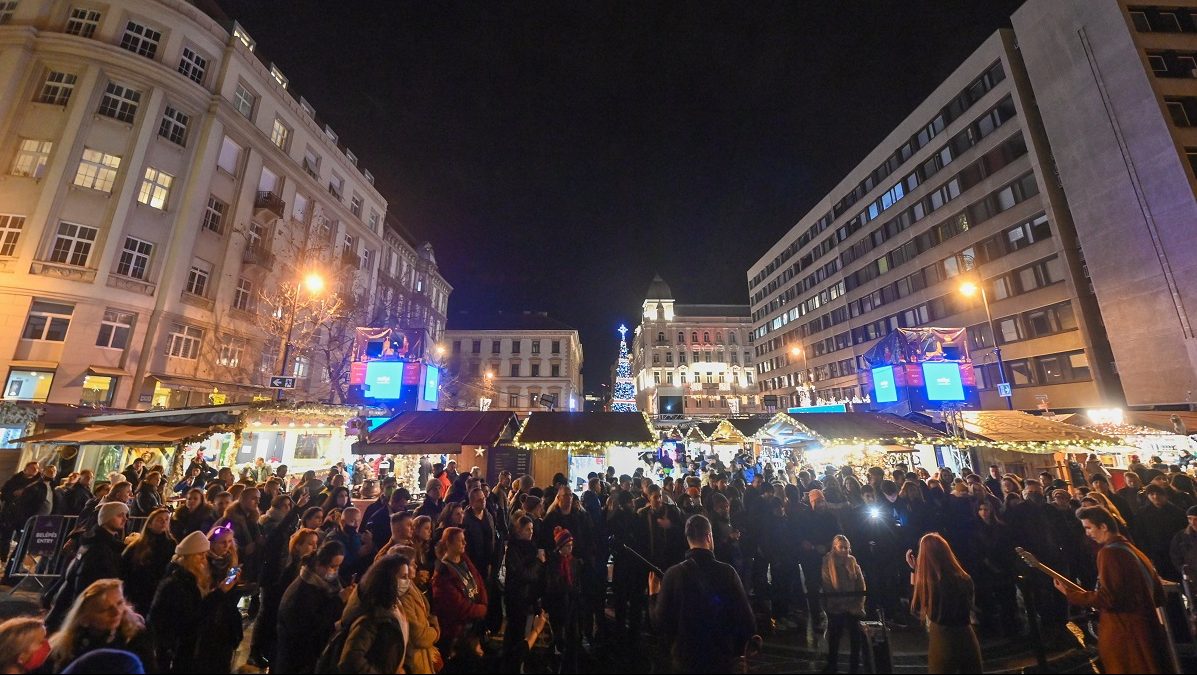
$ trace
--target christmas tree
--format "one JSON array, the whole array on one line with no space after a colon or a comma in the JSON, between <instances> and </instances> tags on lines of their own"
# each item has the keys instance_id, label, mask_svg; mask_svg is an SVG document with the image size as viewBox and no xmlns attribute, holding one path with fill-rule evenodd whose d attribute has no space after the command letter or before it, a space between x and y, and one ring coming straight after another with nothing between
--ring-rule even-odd
<instances>
[{"instance_id":1,"label":"christmas tree","mask_svg":"<svg viewBox=\"0 0 1197 675\"><path fill-rule=\"evenodd\" d=\"M616 377L611 408L612 412L637 412L635 397L635 387L632 375L630 359L626 341L627 326L620 325L621 340L616 372Z\"/></svg>"}]
</instances>

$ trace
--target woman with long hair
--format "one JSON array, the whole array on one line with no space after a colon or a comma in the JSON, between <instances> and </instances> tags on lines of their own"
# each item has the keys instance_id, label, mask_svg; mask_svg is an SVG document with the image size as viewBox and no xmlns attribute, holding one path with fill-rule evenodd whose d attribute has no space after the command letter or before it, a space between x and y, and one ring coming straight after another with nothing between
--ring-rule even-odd
<instances>
[{"instance_id":1,"label":"woman with long hair","mask_svg":"<svg viewBox=\"0 0 1197 675\"><path fill-rule=\"evenodd\" d=\"M910 610L926 624L929 636L928 673L982 673L982 665L979 644L971 623L971 611L974 599L973 581L960 564L946 540L937 533L928 533L921 538L917 558L912 551L907 550L907 562L913 571L912 583L914 588Z\"/></svg>"},{"instance_id":2,"label":"woman with long hair","mask_svg":"<svg viewBox=\"0 0 1197 675\"><path fill-rule=\"evenodd\" d=\"M437 566L431 582L431 602L433 611L439 620L441 628L441 651L449 661L459 656L468 659L481 656L481 647L478 640L477 623L485 619L487 612L488 596L485 582L466 554L466 540L464 531L457 527L447 527L436 546Z\"/></svg>"},{"instance_id":3,"label":"woman with long hair","mask_svg":"<svg viewBox=\"0 0 1197 675\"><path fill-rule=\"evenodd\" d=\"M124 594L137 613L144 615L149 612L157 586L164 576L173 556L177 542L169 528L171 514L166 508L157 508L149 514L138 538L126 547L121 556L121 578L124 582Z\"/></svg>"},{"instance_id":4,"label":"woman with long hair","mask_svg":"<svg viewBox=\"0 0 1197 675\"><path fill-rule=\"evenodd\" d=\"M402 598L406 587L403 580L410 579L410 564L407 558L398 554L390 554L374 562L365 574L341 621L341 629L348 631L343 648L337 658L339 673L397 673L404 664L408 641L411 630L402 606Z\"/></svg>"},{"instance_id":5,"label":"woman with long hair","mask_svg":"<svg viewBox=\"0 0 1197 675\"><path fill-rule=\"evenodd\" d=\"M317 530L301 528L290 536L279 571L273 572L261 587L261 608L255 620L251 650L251 665L265 668L269 666L276 653L279 618L279 605L284 594L293 581L297 578L302 560L316 552L319 546L319 536Z\"/></svg>"},{"instance_id":6,"label":"woman with long hair","mask_svg":"<svg viewBox=\"0 0 1197 675\"><path fill-rule=\"evenodd\" d=\"M211 579L218 583L221 579L235 578L234 584L223 596L206 619L211 625L216 638L207 650L217 672L227 672L231 670L233 656L244 635L241 616L237 606L242 594L239 587L242 577L234 530L230 525L219 525L208 534L209 548L207 559Z\"/></svg>"},{"instance_id":7,"label":"woman with long hair","mask_svg":"<svg viewBox=\"0 0 1197 675\"><path fill-rule=\"evenodd\" d=\"M215 514L212 508L207 503L204 491L198 487L187 490L185 502L176 509L171 516L171 531L176 540L180 540L195 531L207 532L215 521Z\"/></svg>"},{"instance_id":8,"label":"woman with long hair","mask_svg":"<svg viewBox=\"0 0 1197 675\"><path fill-rule=\"evenodd\" d=\"M433 525L432 518L426 515L416 516L413 522L413 532L412 541L415 554L410 563L416 568L415 578L417 586L422 590L427 590L435 567L435 556L433 538Z\"/></svg>"},{"instance_id":9,"label":"woman with long hair","mask_svg":"<svg viewBox=\"0 0 1197 675\"><path fill-rule=\"evenodd\" d=\"M40 671L47 660L51 651L44 622L39 618L19 617L0 622L0 673L24 674Z\"/></svg>"},{"instance_id":10,"label":"woman with long hair","mask_svg":"<svg viewBox=\"0 0 1197 675\"><path fill-rule=\"evenodd\" d=\"M987 499L979 502L976 508L976 521L973 529L972 542L976 600L983 626L997 626L1004 635L1011 637L1019 631L1016 616L1015 560L1007 526L1001 520L991 502Z\"/></svg>"},{"instance_id":11,"label":"woman with long hair","mask_svg":"<svg viewBox=\"0 0 1197 675\"><path fill-rule=\"evenodd\" d=\"M341 486L332 488L322 505L324 512L329 514L333 509L342 510L353 505L348 488Z\"/></svg>"},{"instance_id":12,"label":"woman with long hair","mask_svg":"<svg viewBox=\"0 0 1197 675\"><path fill-rule=\"evenodd\" d=\"M211 544L202 532L192 532L179 543L166 577L157 589L147 622L152 628L158 663L162 671L170 673L195 673L228 672L229 664L220 664L213 649L223 637L216 624L215 618L237 582L237 574L213 580L208 560Z\"/></svg>"},{"instance_id":13,"label":"woman with long hair","mask_svg":"<svg viewBox=\"0 0 1197 675\"><path fill-rule=\"evenodd\" d=\"M442 540L444 532L449 528L460 528L464 522L464 508L460 502L446 502L438 518L432 541L437 544Z\"/></svg>"},{"instance_id":14,"label":"woman with long hair","mask_svg":"<svg viewBox=\"0 0 1197 675\"><path fill-rule=\"evenodd\" d=\"M75 600L60 630L50 637L52 651L50 657L55 672L59 672L80 656L98 649L113 649L135 653L148 670L152 670L152 644L143 617L134 611L124 596L121 580L116 579L103 579L93 583Z\"/></svg>"},{"instance_id":15,"label":"woman with long hair","mask_svg":"<svg viewBox=\"0 0 1197 675\"><path fill-rule=\"evenodd\" d=\"M856 672L859 663L861 648L861 629L859 623L865 616L865 599L866 584L862 570L851 552L851 544L846 536L840 534L833 537L831 550L824 555L821 570L823 589L828 593L858 593L859 595L832 596L825 599L825 609L828 617L827 630L828 654L825 672L835 672L838 660L840 641L844 632L848 632L850 645L849 660L851 672Z\"/></svg>"}]
</instances>

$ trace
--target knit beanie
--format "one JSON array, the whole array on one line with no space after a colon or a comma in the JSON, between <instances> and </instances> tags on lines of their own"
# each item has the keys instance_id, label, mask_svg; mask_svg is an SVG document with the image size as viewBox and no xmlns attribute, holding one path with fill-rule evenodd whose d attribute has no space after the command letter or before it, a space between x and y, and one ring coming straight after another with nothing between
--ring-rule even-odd
<instances>
[{"instance_id":1,"label":"knit beanie","mask_svg":"<svg viewBox=\"0 0 1197 675\"><path fill-rule=\"evenodd\" d=\"M561 526L557 526L554 530L554 542L556 550L560 550L564 545L573 541L573 536L569 530Z\"/></svg>"},{"instance_id":2,"label":"knit beanie","mask_svg":"<svg viewBox=\"0 0 1197 675\"><path fill-rule=\"evenodd\" d=\"M196 531L191 533L178 543L175 550L176 555L183 556L201 553L207 553L210 549L210 543L206 536L200 531Z\"/></svg>"},{"instance_id":3,"label":"knit beanie","mask_svg":"<svg viewBox=\"0 0 1197 675\"><path fill-rule=\"evenodd\" d=\"M126 515L130 512L128 506L122 502L105 502L98 509L98 517L97 522L102 526L106 524L112 519L122 514Z\"/></svg>"}]
</instances>

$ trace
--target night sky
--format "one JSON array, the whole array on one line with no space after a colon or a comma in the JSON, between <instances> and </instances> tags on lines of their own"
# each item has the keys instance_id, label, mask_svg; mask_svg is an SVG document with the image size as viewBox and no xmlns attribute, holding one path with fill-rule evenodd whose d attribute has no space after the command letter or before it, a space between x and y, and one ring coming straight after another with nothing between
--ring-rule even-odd
<instances>
[{"instance_id":1,"label":"night sky","mask_svg":"<svg viewBox=\"0 0 1197 675\"><path fill-rule=\"evenodd\" d=\"M643 294L655 271L667 279L680 303L747 303L746 270L854 166L1013 12L1023 0L866 2L630 3L278 2L219 0L226 12L245 26L267 62L273 60L374 176L393 216L434 246L441 272L454 287L449 310L544 310L581 330L588 392L607 380L617 347L619 322L634 326Z\"/></svg>"}]
</instances>

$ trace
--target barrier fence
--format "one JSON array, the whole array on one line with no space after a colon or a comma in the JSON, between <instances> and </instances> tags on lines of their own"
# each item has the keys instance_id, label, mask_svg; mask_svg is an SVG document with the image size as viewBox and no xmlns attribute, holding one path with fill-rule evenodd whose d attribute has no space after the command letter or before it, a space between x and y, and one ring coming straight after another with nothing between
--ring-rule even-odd
<instances>
[{"instance_id":1,"label":"barrier fence","mask_svg":"<svg viewBox=\"0 0 1197 675\"><path fill-rule=\"evenodd\" d=\"M14 593L27 582L36 583L42 589L50 585L64 573L70 561L78 552L78 543L81 532L75 532L79 516L48 515L30 517L26 522L17 545L5 568L5 578L14 583L10 594ZM128 517L125 535L142 531L146 517Z\"/></svg>"}]
</instances>

